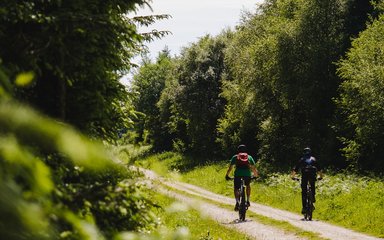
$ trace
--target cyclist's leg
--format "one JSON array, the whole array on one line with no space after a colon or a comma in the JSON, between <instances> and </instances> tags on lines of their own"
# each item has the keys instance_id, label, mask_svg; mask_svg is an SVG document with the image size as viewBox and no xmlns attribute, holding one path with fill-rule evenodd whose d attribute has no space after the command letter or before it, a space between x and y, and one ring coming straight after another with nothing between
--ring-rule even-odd
<instances>
[{"instance_id":1,"label":"cyclist's leg","mask_svg":"<svg viewBox=\"0 0 384 240\"><path fill-rule=\"evenodd\" d=\"M315 193L316 189L315 189L316 173L312 174L309 180L310 186L311 184L312 196L313 202L316 202Z\"/></svg>"},{"instance_id":2,"label":"cyclist's leg","mask_svg":"<svg viewBox=\"0 0 384 240\"><path fill-rule=\"evenodd\" d=\"M241 185L241 178L237 176L235 176L234 179L234 193L236 201L239 202L240 196L239 190Z\"/></svg>"},{"instance_id":3,"label":"cyclist's leg","mask_svg":"<svg viewBox=\"0 0 384 240\"><path fill-rule=\"evenodd\" d=\"M251 187L250 185L251 177L244 177L244 181L246 186L246 193L247 205L250 206L250 201Z\"/></svg>"},{"instance_id":4,"label":"cyclist's leg","mask_svg":"<svg viewBox=\"0 0 384 240\"><path fill-rule=\"evenodd\" d=\"M234 194L236 202L235 209L235 211L237 211L239 206L240 197L240 193L239 191L241 184L241 178L237 176L235 176L234 179Z\"/></svg>"}]
</instances>

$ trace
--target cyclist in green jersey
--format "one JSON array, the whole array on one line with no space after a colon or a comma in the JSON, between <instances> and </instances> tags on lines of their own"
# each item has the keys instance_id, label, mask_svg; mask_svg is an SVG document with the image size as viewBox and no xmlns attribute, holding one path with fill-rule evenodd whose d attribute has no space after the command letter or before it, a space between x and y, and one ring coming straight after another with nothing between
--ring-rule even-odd
<instances>
[{"instance_id":1,"label":"cyclist in green jersey","mask_svg":"<svg viewBox=\"0 0 384 240\"><path fill-rule=\"evenodd\" d=\"M252 172L254 177L258 177L258 172L255 166L256 162L251 155L247 154L246 147L245 145L239 145L237 151L238 149L238 154L234 155L231 159L230 164L225 177L227 180L232 179L229 177L235 165L234 180L234 193L236 201L235 211L238 211L239 205L239 201L240 197L239 194L239 190L241 182L241 178L243 178L246 186L247 204L249 208L250 204L249 200L251 191L250 180L251 182Z\"/></svg>"}]
</instances>

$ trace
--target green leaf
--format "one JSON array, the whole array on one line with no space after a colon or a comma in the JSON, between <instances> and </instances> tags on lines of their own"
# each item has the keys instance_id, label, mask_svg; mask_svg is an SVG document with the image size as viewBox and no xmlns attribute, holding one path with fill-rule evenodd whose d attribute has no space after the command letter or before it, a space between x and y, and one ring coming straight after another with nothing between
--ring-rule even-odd
<instances>
[{"instance_id":1,"label":"green leaf","mask_svg":"<svg viewBox=\"0 0 384 240\"><path fill-rule=\"evenodd\" d=\"M22 87L27 86L31 84L34 78L34 73L32 72L24 72L20 74L16 77L15 83L16 85Z\"/></svg>"}]
</instances>

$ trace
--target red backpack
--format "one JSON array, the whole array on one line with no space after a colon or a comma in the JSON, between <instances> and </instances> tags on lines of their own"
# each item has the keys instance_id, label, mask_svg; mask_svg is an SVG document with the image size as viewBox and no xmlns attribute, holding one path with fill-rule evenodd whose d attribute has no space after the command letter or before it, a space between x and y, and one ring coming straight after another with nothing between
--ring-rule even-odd
<instances>
[{"instance_id":1,"label":"red backpack","mask_svg":"<svg viewBox=\"0 0 384 240\"><path fill-rule=\"evenodd\" d=\"M246 153L240 153L237 155L236 166L238 168L249 168L249 164L250 166L248 159L248 154Z\"/></svg>"}]
</instances>

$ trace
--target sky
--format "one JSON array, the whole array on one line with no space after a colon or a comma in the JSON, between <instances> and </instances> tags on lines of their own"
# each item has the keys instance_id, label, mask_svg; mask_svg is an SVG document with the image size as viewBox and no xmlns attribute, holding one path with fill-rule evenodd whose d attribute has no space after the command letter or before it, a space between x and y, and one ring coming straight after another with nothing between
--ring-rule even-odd
<instances>
[{"instance_id":1,"label":"sky","mask_svg":"<svg viewBox=\"0 0 384 240\"><path fill-rule=\"evenodd\" d=\"M178 55L182 47L186 47L191 43L197 42L199 38L207 34L214 36L218 34L227 27L232 28L238 24L243 10L248 10L253 12L256 8L256 4L264 2L262 0L153 0L151 4L152 12L149 8L141 9L136 15L170 14L171 18L164 20L158 20L155 24L151 25L149 29L167 30L173 33L159 40L157 39L148 45L151 59L155 59L160 51L166 46L171 50L171 55ZM147 29L140 29L140 31L146 31Z\"/></svg>"},{"instance_id":2,"label":"sky","mask_svg":"<svg viewBox=\"0 0 384 240\"><path fill-rule=\"evenodd\" d=\"M215 36L228 27L232 29L239 24L241 17L242 11L248 11L255 12L258 3L259 4L265 0L153 0L150 4L152 10L147 7L138 11L135 16L166 14L171 15L171 19L159 20L147 28L141 28L138 32L147 32L153 29L170 31L172 33L160 39L156 39L152 42L147 44L149 51L149 56L153 61L157 57L159 52L163 50L166 46L170 50L171 56L179 55L182 47L186 47L191 43L195 43L200 38L208 34ZM129 74L121 79L121 83L128 85L132 76L133 75ZM139 64L142 58L138 57L132 60L135 63Z\"/></svg>"}]
</instances>

